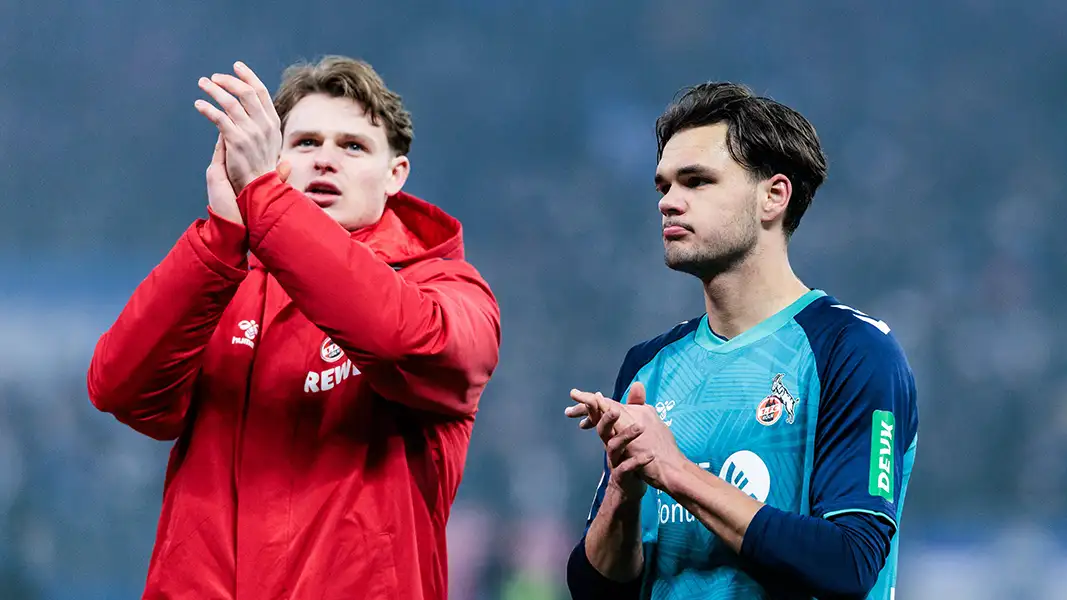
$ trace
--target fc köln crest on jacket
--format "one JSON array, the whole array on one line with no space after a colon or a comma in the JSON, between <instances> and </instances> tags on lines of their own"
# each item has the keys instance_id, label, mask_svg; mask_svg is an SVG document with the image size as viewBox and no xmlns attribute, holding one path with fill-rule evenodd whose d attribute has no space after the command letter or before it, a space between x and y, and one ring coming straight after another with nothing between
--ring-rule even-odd
<instances>
[{"instance_id":1,"label":"fc k\u00f6ln crest on jacket","mask_svg":"<svg viewBox=\"0 0 1067 600\"><path fill-rule=\"evenodd\" d=\"M308 372L305 377L304 388L304 393L316 393L330 390L352 376L361 374L359 370L350 360L346 359L342 364L326 368L318 371L314 370ZM327 336L319 347L319 357L326 363L336 363L345 356L341 348Z\"/></svg>"}]
</instances>

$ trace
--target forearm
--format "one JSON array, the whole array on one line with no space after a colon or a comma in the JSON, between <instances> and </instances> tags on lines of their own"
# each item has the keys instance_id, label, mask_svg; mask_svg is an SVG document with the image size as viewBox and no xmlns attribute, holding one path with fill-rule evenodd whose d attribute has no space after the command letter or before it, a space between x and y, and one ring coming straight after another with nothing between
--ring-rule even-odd
<instances>
[{"instance_id":1,"label":"forearm","mask_svg":"<svg viewBox=\"0 0 1067 600\"><path fill-rule=\"evenodd\" d=\"M253 181L237 199L248 228L249 248L284 289L300 312L334 341L382 396L418 409L454 416L474 414L481 392L496 366L499 357L500 311L488 285L471 265L462 260L422 260L405 268L403 275L372 250L371 246L357 241L309 199L272 174Z\"/></svg>"},{"instance_id":2,"label":"forearm","mask_svg":"<svg viewBox=\"0 0 1067 600\"><path fill-rule=\"evenodd\" d=\"M663 491L680 504L706 527L736 552L740 551L745 534L754 516L765 505L713 474L706 471L686 459L668 470Z\"/></svg>"},{"instance_id":3,"label":"forearm","mask_svg":"<svg viewBox=\"0 0 1067 600\"><path fill-rule=\"evenodd\" d=\"M167 437L173 433L173 412L180 409L181 400L188 392L203 349L211 338L222 314L245 276L245 271L223 263L203 241L199 227L207 225L202 222L189 228L172 250L138 287L112 327L98 341L89 369L87 381L90 399L98 409L115 414L138 429L132 421L144 422L145 426L139 428L154 437Z\"/></svg>"},{"instance_id":4,"label":"forearm","mask_svg":"<svg viewBox=\"0 0 1067 600\"><path fill-rule=\"evenodd\" d=\"M893 526L871 515L849 514L832 521L782 511L759 502L725 481L687 461L667 479L667 493L678 502L772 583L785 585L783 589L802 590L821 598L863 598L874 584L888 554Z\"/></svg>"},{"instance_id":5,"label":"forearm","mask_svg":"<svg viewBox=\"0 0 1067 600\"><path fill-rule=\"evenodd\" d=\"M791 590L802 590L815 597L833 599L864 599L876 582L888 556L894 528L889 522L870 514L848 513L835 517L831 520L781 511L768 506L760 510L752 522L741 551L742 558L766 579Z\"/></svg>"},{"instance_id":6,"label":"forearm","mask_svg":"<svg viewBox=\"0 0 1067 600\"><path fill-rule=\"evenodd\" d=\"M445 310L458 308L455 300L409 282L366 245L352 240L351 235L301 193L271 174L255 180L237 198L249 230L250 249L282 286L302 313L341 346L355 362L372 361L394 362L405 358L438 354L443 351ZM455 314L457 325L463 325L465 315Z\"/></svg>"},{"instance_id":7,"label":"forearm","mask_svg":"<svg viewBox=\"0 0 1067 600\"><path fill-rule=\"evenodd\" d=\"M643 553L641 535L640 510L640 498L627 498L619 488L610 484L605 494L604 500L585 537L585 551L590 564L600 573L610 580L621 582L630 581L640 576L643 568Z\"/></svg>"},{"instance_id":8,"label":"forearm","mask_svg":"<svg viewBox=\"0 0 1067 600\"><path fill-rule=\"evenodd\" d=\"M635 600L640 596L643 565L643 550L641 540L640 509L640 496L627 500L621 490L610 483L586 534L572 551L567 563L567 584L573 600L598 600L602 598L611 598L617 600Z\"/></svg>"}]
</instances>

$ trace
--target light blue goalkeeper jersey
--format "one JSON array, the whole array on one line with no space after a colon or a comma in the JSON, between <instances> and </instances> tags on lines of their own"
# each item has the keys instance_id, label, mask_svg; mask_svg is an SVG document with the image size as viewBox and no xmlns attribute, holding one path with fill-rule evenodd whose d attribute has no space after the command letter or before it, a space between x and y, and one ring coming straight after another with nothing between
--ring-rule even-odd
<instances>
[{"instance_id":1,"label":"light blue goalkeeper jersey","mask_svg":"<svg viewBox=\"0 0 1067 600\"><path fill-rule=\"evenodd\" d=\"M631 349L620 370L613 397L623 401L635 380L645 384L648 402L670 428L684 456L762 502L785 511L826 518L849 512L872 513L894 524L891 552L869 599L893 600L895 587L900 516L915 454L918 424L914 378L902 351L885 323L843 305L819 290L812 290L785 309L738 337L726 341L711 331L706 317L682 323L667 333ZM742 570L739 556L669 496L650 487L641 505L645 565L642 597L657 600L771 598L765 587ZM600 506L607 481L606 472L596 494L586 527Z\"/></svg>"}]
</instances>

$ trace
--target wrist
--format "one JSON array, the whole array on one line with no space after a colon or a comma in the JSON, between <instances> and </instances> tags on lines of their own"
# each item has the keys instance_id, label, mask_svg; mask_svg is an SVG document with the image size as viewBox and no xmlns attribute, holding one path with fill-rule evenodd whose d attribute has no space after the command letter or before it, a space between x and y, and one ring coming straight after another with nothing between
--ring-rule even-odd
<instances>
[{"instance_id":1,"label":"wrist","mask_svg":"<svg viewBox=\"0 0 1067 600\"><path fill-rule=\"evenodd\" d=\"M662 485L661 490L673 496L682 492L689 487L687 483L693 479L693 469L701 470L701 468L680 454L668 460L661 466L662 472L661 481Z\"/></svg>"},{"instance_id":2,"label":"wrist","mask_svg":"<svg viewBox=\"0 0 1067 600\"><path fill-rule=\"evenodd\" d=\"M247 231L243 224L235 222L217 213L209 206L209 217L200 229L201 238L210 251L224 263L236 267L241 267L245 263L247 251Z\"/></svg>"},{"instance_id":3,"label":"wrist","mask_svg":"<svg viewBox=\"0 0 1067 600\"><path fill-rule=\"evenodd\" d=\"M632 479L628 481L620 481L613 472L609 477L606 495L606 500L609 496L612 504L622 509L639 509L643 497L647 488L647 484L635 476L630 476Z\"/></svg>"}]
</instances>

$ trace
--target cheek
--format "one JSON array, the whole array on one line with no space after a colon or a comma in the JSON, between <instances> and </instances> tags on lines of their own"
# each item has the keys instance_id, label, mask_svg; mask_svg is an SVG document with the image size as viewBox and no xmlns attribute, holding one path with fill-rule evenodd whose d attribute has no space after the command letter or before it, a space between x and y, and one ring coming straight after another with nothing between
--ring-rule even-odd
<instances>
[{"instance_id":1,"label":"cheek","mask_svg":"<svg viewBox=\"0 0 1067 600\"><path fill-rule=\"evenodd\" d=\"M387 171L383 167L376 165L362 164L348 169L348 178L351 184L359 194L367 196L383 194L388 175Z\"/></svg>"},{"instance_id":2,"label":"cheek","mask_svg":"<svg viewBox=\"0 0 1067 600\"><path fill-rule=\"evenodd\" d=\"M288 181L294 187L301 187L296 185L297 183L304 184L308 183L315 177L311 158L305 153L284 150L280 155L280 159L286 161L291 166L292 171Z\"/></svg>"}]
</instances>

